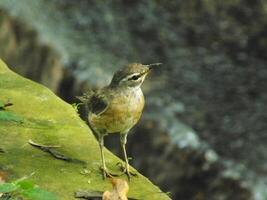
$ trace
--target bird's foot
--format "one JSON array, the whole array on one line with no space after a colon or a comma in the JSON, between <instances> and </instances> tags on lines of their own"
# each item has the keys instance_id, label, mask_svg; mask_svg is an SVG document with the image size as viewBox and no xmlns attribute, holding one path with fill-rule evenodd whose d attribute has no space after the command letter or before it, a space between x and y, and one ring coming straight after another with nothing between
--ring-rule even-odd
<instances>
[{"instance_id":1,"label":"bird's foot","mask_svg":"<svg viewBox=\"0 0 267 200\"><path fill-rule=\"evenodd\" d=\"M138 175L137 173L130 170L129 165L128 165L125 163L118 162L117 165L121 169L122 173L121 175L126 174L129 180L131 179L131 176L138 176Z\"/></svg>"},{"instance_id":2,"label":"bird's foot","mask_svg":"<svg viewBox=\"0 0 267 200\"><path fill-rule=\"evenodd\" d=\"M101 172L102 170L103 175L103 179L108 178L116 177L120 175L118 174L112 173L105 167L100 167Z\"/></svg>"}]
</instances>

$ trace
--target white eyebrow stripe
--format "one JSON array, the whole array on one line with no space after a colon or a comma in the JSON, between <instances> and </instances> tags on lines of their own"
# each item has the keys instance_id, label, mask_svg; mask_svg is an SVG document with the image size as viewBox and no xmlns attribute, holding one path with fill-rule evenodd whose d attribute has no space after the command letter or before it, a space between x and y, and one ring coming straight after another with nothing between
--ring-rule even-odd
<instances>
[{"instance_id":1,"label":"white eyebrow stripe","mask_svg":"<svg viewBox=\"0 0 267 200\"><path fill-rule=\"evenodd\" d=\"M135 74L128 75L127 78L129 78L135 76L140 76L140 73L133 73Z\"/></svg>"},{"instance_id":2,"label":"white eyebrow stripe","mask_svg":"<svg viewBox=\"0 0 267 200\"><path fill-rule=\"evenodd\" d=\"M130 75L129 75L123 79L122 80L122 81L126 81L130 79L131 77L135 76L140 76L140 73L135 73ZM139 78L140 78L141 77L139 77Z\"/></svg>"}]
</instances>

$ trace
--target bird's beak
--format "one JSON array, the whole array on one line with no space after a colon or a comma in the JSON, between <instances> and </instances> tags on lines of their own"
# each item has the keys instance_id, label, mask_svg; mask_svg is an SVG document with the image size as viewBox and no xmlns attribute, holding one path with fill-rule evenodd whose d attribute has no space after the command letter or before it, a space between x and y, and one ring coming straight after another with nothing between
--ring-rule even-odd
<instances>
[{"instance_id":1,"label":"bird's beak","mask_svg":"<svg viewBox=\"0 0 267 200\"><path fill-rule=\"evenodd\" d=\"M155 63L147 65L142 65L148 68L144 71L144 72L140 74L141 76L145 75L146 76L151 70L154 66L158 66L162 64L163 63Z\"/></svg>"},{"instance_id":2,"label":"bird's beak","mask_svg":"<svg viewBox=\"0 0 267 200\"><path fill-rule=\"evenodd\" d=\"M154 64L145 65L148 67L149 71L152 69L157 66L162 65L162 63L152 63Z\"/></svg>"},{"instance_id":3,"label":"bird's beak","mask_svg":"<svg viewBox=\"0 0 267 200\"><path fill-rule=\"evenodd\" d=\"M147 71L143 74L146 75L152 70L150 69L152 69L156 66L158 66L162 64L163 63L152 63L154 64L144 65L147 67Z\"/></svg>"}]
</instances>

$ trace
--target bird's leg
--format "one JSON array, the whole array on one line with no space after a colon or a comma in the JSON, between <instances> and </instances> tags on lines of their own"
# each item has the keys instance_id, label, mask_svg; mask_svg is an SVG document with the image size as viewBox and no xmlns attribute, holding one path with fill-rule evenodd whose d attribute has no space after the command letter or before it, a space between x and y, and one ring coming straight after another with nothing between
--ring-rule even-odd
<instances>
[{"instance_id":1,"label":"bird's leg","mask_svg":"<svg viewBox=\"0 0 267 200\"><path fill-rule=\"evenodd\" d=\"M102 167L101 169L103 173L103 179L105 179L107 177L118 176L118 175L110 173L107 168L105 163L104 150L103 152L104 144L104 136L105 136L104 134L100 134L98 138L99 142L100 150L101 153Z\"/></svg>"},{"instance_id":2,"label":"bird's leg","mask_svg":"<svg viewBox=\"0 0 267 200\"><path fill-rule=\"evenodd\" d=\"M121 144L124 156L125 164L125 165L123 169L123 173L127 173L126 174L130 180L130 175L136 176L137 174L133 172L130 171L128 159L126 149L127 138L127 134L121 134L120 139Z\"/></svg>"},{"instance_id":3,"label":"bird's leg","mask_svg":"<svg viewBox=\"0 0 267 200\"><path fill-rule=\"evenodd\" d=\"M106 176L106 172L105 174L106 169L105 160L103 149L104 145L104 137L103 135L99 135L99 144L101 155L102 165L103 177L105 180Z\"/></svg>"},{"instance_id":4,"label":"bird's leg","mask_svg":"<svg viewBox=\"0 0 267 200\"><path fill-rule=\"evenodd\" d=\"M99 143L101 155L102 165L103 179L105 179L107 177L112 177L111 174L110 175L106 167L104 154L103 150L104 146L104 135L102 134L100 135L99 136Z\"/></svg>"}]
</instances>

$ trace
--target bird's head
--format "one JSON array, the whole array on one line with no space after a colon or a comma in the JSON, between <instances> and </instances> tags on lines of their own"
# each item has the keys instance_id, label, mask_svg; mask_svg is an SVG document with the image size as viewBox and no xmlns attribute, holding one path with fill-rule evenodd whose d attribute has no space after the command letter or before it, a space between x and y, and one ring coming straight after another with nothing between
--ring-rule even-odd
<instances>
[{"instance_id":1,"label":"bird's head","mask_svg":"<svg viewBox=\"0 0 267 200\"><path fill-rule=\"evenodd\" d=\"M157 63L146 65L141 64L137 63L131 63L133 64L129 64L124 67L116 72L113 77L111 82L111 86L118 86L134 88L135 87L140 87L145 79L145 78L151 69L155 66L161 65L161 63Z\"/></svg>"}]
</instances>

